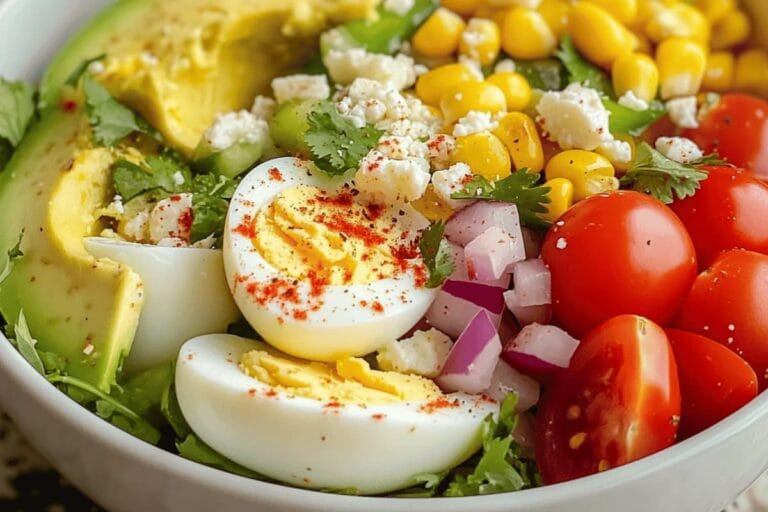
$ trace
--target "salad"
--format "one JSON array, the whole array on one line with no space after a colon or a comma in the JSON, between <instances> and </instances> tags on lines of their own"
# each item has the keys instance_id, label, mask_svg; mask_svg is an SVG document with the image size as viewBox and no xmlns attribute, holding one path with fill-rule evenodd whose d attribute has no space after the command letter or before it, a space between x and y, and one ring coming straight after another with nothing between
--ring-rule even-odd
<instances>
[{"instance_id":1,"label":"salad","mask_svg":"<svg viewBox=\"0 0 768 512\"><path fill-rule=\"evenodd\" d=\"M608 0L317 0L119 0L59 52L39 85L0 80L0 311L6 336L28 363L58 389L116 427L188 459L243 476L327 492L408 497L467 496L516 491L587 476L635 461L709 428L747 403L768 385L768 107L768 52L753 45L751 18L737 1Z\"/></svg>"}]
</instances>

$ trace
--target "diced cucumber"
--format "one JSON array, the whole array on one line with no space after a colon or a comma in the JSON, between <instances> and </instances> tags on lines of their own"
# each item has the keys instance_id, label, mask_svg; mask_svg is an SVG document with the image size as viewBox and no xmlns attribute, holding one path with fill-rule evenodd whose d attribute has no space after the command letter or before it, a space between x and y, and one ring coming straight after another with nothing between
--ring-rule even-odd
<instances>
[{"instance_id":1,"label":"diced cucumber","mask_svg":"<svg viewBox=\"0 0 768 512\"><path fill-rule=\"evenodd\" d=\"M309 128L308 116L317 102L313 100L287 102L279 106L269 124L271 137L274 142L284 153L300 155L307 157L311 156L311 151L305 142L306 134Z\"/></svg>"},{"instance_id":2,"label":"diced cucumber","mask_svg":"<svg viewBox=\"0 0 768 512\"><path fill-rule=\"evenodd\" d=\"M219 174L230 178L234 178L249 169L263 157L264 149L260 143L237 143L222 151L214 151L204 138L195 151L193 158L193 166L198 172Z\"/></svg>"}]
</instances>

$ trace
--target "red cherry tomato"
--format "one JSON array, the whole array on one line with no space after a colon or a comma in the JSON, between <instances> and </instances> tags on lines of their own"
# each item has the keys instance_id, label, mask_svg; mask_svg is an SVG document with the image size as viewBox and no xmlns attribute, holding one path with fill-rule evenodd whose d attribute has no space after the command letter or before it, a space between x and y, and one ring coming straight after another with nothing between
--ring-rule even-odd
<instances>
[{"instance_id":1,"label":"red cherry tomato","mask_svg":"<svg viewBox=\"0 0 768 512\"><path fill-rule=\"evenodd\" d=\"M757 373L760 391L768 388L768 256L744 250L731 250L721 255L708 270L699 275L683 305L677 325L681 329L703 335L722 344L745 359Z\"/></svg>"},{"instance_id":2,"label":"red cherry tomato","mask_svg":"<svg viewBox=\"0 0 768 512\"><path fill-rule=\"evenodd\" d=\"M580 336L601 323L619 314L638 314L663 325L668 324L674 317L696 276L697 268L693 244L683 225L671 210L653 198L637 192L616 192L591 197L575 205L554 225L545 238L542 255L552 274L553 311L556 322L575 336Z\"/></svg>"},{"instance_id":3,"label":"red cherry tomato","mask_svg":"<svg viewBox=\"0 0 768 512\"><path fill-rule=\"evenodd\" d=\"M720 344L705 337L679 330L667 329L666 333L672 346L678 370L682 403L681 408L681 420L679 428L679 438L686 438L696 434L715 424L737 410L757 396L757 376L749 364L740 357Z\"/></svg>"},{"instance_id":4,"label":"red cherry tomato","mask_svg":"<svg viewBox=\"0 0 768 512\"><path fill-rule=\"evenodd\" d=\"M695 245L700 268L707 268L722 251L735 248L742 248L768 254L768 185L742 170L728 167L705 167L710 176L701 183L701 189L693 196L675 202L670 206L686 227Z\"/></svg>"},{"instance_id":5,"label":"red cherry tomato","mask_svg":"<svg viewBox=\"0 0 768 512\"><path fill-rule=\"evenodd\" d=\"M698 129L686 130L682 135L693 140L707 153L717 152L722 158L732 164L749 170L762 179L768 179L768 102L753 96L742 94L726 94L721 97L719 103L709 111Z\"/></svg>"},{"instance_id":6,"label":"red cherry tomato","mask_svg":"<svg viewBox=\"0 0 768 512\"><path fill-rule=\"evenodd\" d=\"M624 315L612 319L593 330L581 341L569 368L559 373L539 405L536 428L536 457L543 480L549 484L574 479L628 463L656 452L673 444L678 427L681 403L675 359L664 331L652 321L633 315Z\"/></svg>"}]
</instances>

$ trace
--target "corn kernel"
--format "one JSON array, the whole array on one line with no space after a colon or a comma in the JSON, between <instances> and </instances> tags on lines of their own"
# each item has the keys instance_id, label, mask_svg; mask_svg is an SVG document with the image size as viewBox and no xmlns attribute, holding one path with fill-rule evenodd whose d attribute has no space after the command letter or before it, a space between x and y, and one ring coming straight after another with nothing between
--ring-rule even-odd
<instances>
[{"instance_id":1,"label":"corn kernel","mask_svg":"<svg viewBox=\"0 0 768 512\"><path fill-rule=\"evenodd\" d=\"M512 166L509 153L502 142L493 134L486 132L482 132L456 139L456 147L452 155L453 163L464 163L469 166L473 173L484 177L489 180L494 181L508 177L511 173Z\"/></svg>"},{"instance_id":2,"label":"corn kernel","mask_svg":"<svg viewBox=\"0 0 768 512\"><path fill-rule=\"evenodd\" d=\"M705 74L702 85L703 89L708 91L723 92L731 88L734 80L735 60L734 56L729 52L715 52L710 54L707 60L707 64Z\"/></svg>"},{"instance_id":3,"label":"corn kernel","mask_svg":"<svg viewBox=\"0 0 768 512\"><path fill-rule=\"evenodd\" d=\"M511 112L500 119L498 127L494 130L494 134L504 143L510 155L515 170L527 169L531 172L539 173L544 167L544 158L542 142L535 123L531 117L521 112Z\"/></svg>"},{"instance_id":4,"label":"corn kernel","mask_svg":"<svg viewBox=\"0 0 768 512\"><path fill-rule=\"evenodd\" d=\"M749 38L752 30L750 18L741 10L734 10L729 12L714 25L711 41L711 46L713 50L721 50L730 49L743 43Z\"/></svg>"},{"instance_id":5,"label":"corn kernel","mask_svg":"<svg viewBox=\"0 0 768 512\"><path fill-rule=\"evenodd\" d=\"M636 52L645 54L652 55L653 51L653 46L651 42L644 33L636 32L629 32L634 37L636 49Z\"/></svg>"},{"instance_id":6,"label":"corn kernel","mask_svg":"<svg viewBox=\"0 0 768 512\"><path fill-rule=\"evenodd\" d=\"M452 208L442 202L439 197L435 192L433 186L429 184L423 196L417 200L410 203L413 208L424 216L428 220L432 222L442 221L447 222L452 216L454 212Z\"/></svg>"},{"instance_id":7,"label":"corn kernel","mask_svg":"<svg viewBox=\"0 0 768 512\"><path fill-rule=\"evenodd\" d=\"M662 42L657 48L655 61L658 67L661 87L661 95L664 100L680 96L688 96L697 94L700 88L706 68L706 54L704 48L691 40L680 38L671 38Z\"/></svg>"},{"instance_id":8,"label":"corn kernel","mask_svg":"<svg viewBox=\"0 0 768 512\"><path fill-rule=\"evenodd\" d=\"M547 165L545 172L547 181L557 178L565 178L573 184L574 190L574 200L579 201L597 193L601 193L611 189L614 184L615 176L615 169L608 159L594 152L582 150L568 150L560 153L551 159Z\"/></svg>"},{"instance_id":9,"label":"corn kernel","mask_svg":"<svg viewBox=\"0 0 768 512\"><path fill-rule=\"evenodd\" d=\"M432 14L416 32L412 40L412 44L415 51L422 55L435 58L452 56L458 49L462 33L466 29L466 24L460 16L445 8L439 8Z\"/></svg>"},{"instance_id":10,"label":"corn kernel","mask_svg":"<svg viewBox=\"0 0 768 512\"><path fill-rule=\"evenodd\" d=\"M609 68L618 57L630 53L634 50L637 43L632 34L615 18L605 10L591 3L581 2L572 7L569 19L569 30L577 49L589 60L597 65Z\"/></svg>"},{"instance_id":11,"label":"corn kernel","mask_svg":"<svg viewBox=\"0 0 768 512\"><path fill-rule=\"evenodd\" d=\"M473 18L468 23L467 27L462 35L459 48L460 53L478 62L484 66L492 64L496 61L500 52L500 31L498 25L492 20L477 18Z\"/></svg>"},{"instance_id":12,"label":"corn kernel","mask_svg":"<svg viewBox=\"0 0 768 512\"><path fill-rule=\"evenodd\" d=\"M420 76L416 84L416 92L420 99L428 105L438 106L443 95L448 91L465 82L480 82L481 80L473 69L463 64L448 64L436 68Z\"/></svg>"},{"instance_id":13,"label":"corn kernel","mask_svg":"<svg viewBox=\"0 0 768 512\"><path fill-rule=\"evenodd\" d=\"M557 39L567 32L568 18L571 6L567 0L543 0L538 9L539 12Z\"/></svg>"},{"instance_id":14,"label":"corn kernel","mask_svg":"<svg viewBox=\"0 0 768 512\"><path fill-rule=\"evenodd\" d=\"M645 33L651 41L657 44L672 37L677 37L693 39L701 44L707 44L710 34L710 25L700 10L686 3L678 3L661 10L651 17L645 28Z\"/></svg>"},{"instance_id":15,"label":"corn kernel","mask_svg":"<svg viewBox=\"0 0 768 512\"><path fill-rule=\"evenodd\" d=\"M519 7L515 7L505 12L501 25L502 39L502 47L512 58L525 59L540 59L548 57L555 51L557 44L557 38L539 12Z\"/></svg>"},{"instance_id":16,"label":"corn kernel","mask_svg":"<svg viewBox=\"0 0 768 512\"><path fill-rule=\"evenodd\" d=\"M532 96L532 90L526 78L521 74L514 72L498 72L491 75L486 79L488 83L495 85L501 89L505 94L508 111L522 111L530 104Z\"/></svg>"},{"instance_id":17,"label":"corn kernel","mask_svg":"<svg viewBox=\"0 0 768 512\"><path fill-rule=\"evenodd\" d=\"M547 195L551 202L546 205L548 212L540 215L543 219L553 223L557 221L573 204L574 192L574 186L568 179L562 178L556 178L546 182L544 186L551 189Z\"/></svg>"},{"instance_id":18,"label":"corn kernel","mask_svg":"<svg viewBox=\"0 0 768 512\"><path fill-rule=\"evenodd\" d=\"M696 0L695 5L703 14L710 23L716 23L725 15L736 8L736 0Z\"/></svg>"},{"instance_id":19,"label":"corn kernel","mask_svg":"<svg viewBox=\"0 0 768 512\"><path fill-rule=\"evenodd\" d=\"M506 98L504 92L498 87L490 83L467 81L456 86L443 95L440 104L444 119L448 123L453 123L465 116L472 111L487 112L492 114L506 110Z\"/></svg>"},{"instance_id":20,"label":"corn kernel","mask_svg":"<svg viewBox=\"0 0 768 512\"><path fill-rule=\"evenodd\" d=\"M768 95L768 52L761 49L752 49L744 52L736 58L734 88L741 90L764 95Z\"/></svg>"},{"instance_id":21,"label":"corn kernel","mask_svg":"<svg viewBox=\"0 0 768 512\"><path fill-rule=\"evenodd\" d=\"M467 17L474 15L483 3L483 0L441 0L441 5L446 8L462 16Z\"/></svg>"},{"instance_id":22,"label":"corn kernel","mask_svg":"<svg viewBox=\"0 0 768 512\"><path fill-rule=\"evenodd\" d=\"M632 91L637 97L649 102L656 98L659 82L659 72L655 62L650 56L640 53L631 53L618 58L614 63L612 67L612 79L614 88L617 95L621 96L630 91Z\"/></svg>"},{"instance_id":23,"label":"corn kernel","mask_svg":"<svg viewBox=\"0 0 768 512\"><path fill-rule=\"evenodd\" d=\"M592 3L599 6L604 9L616 18L620 22L626 25L631 25L637 17L638 11L638 5L637 0L586 0Z\"/></svg>"}]
</instances>

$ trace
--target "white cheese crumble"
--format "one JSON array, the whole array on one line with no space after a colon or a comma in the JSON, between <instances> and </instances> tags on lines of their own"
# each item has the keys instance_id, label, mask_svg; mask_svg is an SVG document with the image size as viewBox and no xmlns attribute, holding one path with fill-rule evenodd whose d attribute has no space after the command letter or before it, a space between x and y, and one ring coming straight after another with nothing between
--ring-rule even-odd
<instances>
[{"instance_id":1,"label":"white cheese crumble","mask_svg":"<svg viewBox=\"0 0 768 512\"><path fill-rule=\"evenodd\" d=\"M470 72L474 74L477 79L482 81L485 77L482 70L482 66L478 60L469 56L465 55L459 55L458 62L468 68Z\"/></svg>"},{"instance_id":2,"label":"white cheese crumble","mask_svg":"<svg viewBox=\"0 0 768 512\"><path fill-rule=\"evenodd\" d=\"M496 65L494 69L494 73L511 72L516 72L517 70L515 62L511 59L501 59Z\"/></svg>"},{"instance_id":3,"label":"white cheese crumble","mask_svg":"<svg viewBox=\"0 0 768 512\"><path fill-rule=\"evenodd\" d=\"M415 0L384 0L383 5L384 10L390 12L403 16L407 14L413 8L415 4Z\"/></svg>"},{"instance_id":4,"label":"white cheese crumble","mask_svg":"<svg viewBox=\"0 0 768 512\"><path fill-rule=\"evenodd\" d=\"M452 199L452 194L462 191L473 176L471 169L464 163L458 163L445 170L434 172L432 176L432 183L435 193L440 199L445 204L454 210L458 210L471 204L474 201Z\"/></svg>"},{"instance_id":5,"label":"white cheese crumble","mask_svg":"<svg viewBox=\"0 0 768 512\"><path fill-rule=\"evenodd\" d=\"M681 128L688 128L692 129L700 127L697 117L697 100L695 96L686 96L688 97L677 98L667 101L666 106L671 121L677 126Z\"/></svg>"},{"instance_id":6,"label":"white cheese crumble","mask_svg":"<svg viewBox=\"0 0 768 512\"><path fill-rule=\"evenodd\" d=\"M107 206L107 210L115 213L122 216L125 212L125 210L122 196L118 195L115 195L111 203Z\"/></svg>"},{"instance_id":7,"label":"white cheese crumble","mask_svg":"<svg viewBox=\"0 0 768 512\"><path fill-rule=\"evenodd\" d=\"M164 239L173 238L180 239L185 242L189 242L190 236L190 230L192 222L192 194L188 193L184 193L172 196L157 203L150 213L149 224L149 228L150 242L157 244Z\"/></svg>"},{"instance_id":8,"label":"white cheese crumble","mask_svg":"<svg viewBox=\"0 0 768 512\"><path fill-rule=\"evenodd\" d=\"M149 228L150 214L146 211L142 211L124 223L122 230L125 236L129 238L129 240L137 242L145 242L149 241Z\"/></svg>"},{"instance_id":9,"label":"white cheese crumble","mask_svg":"<svg viewBox=\"0 0 768 512\"><path fill-rule=\"evenodd\" d=\"M397 159L403 159L412 157L425 159L428 154L428 148L426 144L420 141L407 136L396 136L391 135L384 136L378 141L376 149L388 158Z\"/></svg>"},{"instance_id":10,"label":"white cheese crumble","mask_svg":"<svg viewBox=\"0 0 768 512\"><path fill-rule=\"evenodd\" d=\"M100 75L106 71L106 67L102 60L98 60L91 62L88 66L88 70L90 74L96 75Z\"/></svg>"},{"instance_id":11,"label":"white cheese crumble","mask_svg":"<svg viewBox=\"0 0 768 512\"><path fill-rule=\"evenodd\" d=\"M649 109L649 103L641 98L635 95L633 91L628 91L619 98L618 103L623 106L636 111L644 111Z\"/></svg>"},{"instance_id":12,"label":"white cheese crumble","mask_svg":"<svg viewBox=\"0 0 768 512\"><path fill-rule=\"evenodd\" d=\"M489 40L489 33L485 26L492 23L495 27L495 23L491 20L480 18L471 18L461 36L462 44L463 42L462 54L476 61L481 61L483 57L481 49Z\"/></svg>"},{"instance_id":13,"label":"white cheese crumble","mask_svg":"<svg viewBox=\"0 0 768 512\"><path fill-rule=\"evenodd\" d=\"M597 152L605 157L613 163L623 164L628 163L632 160L632 149L630 144L626 142L614 139L613 141L603 143L597 148Z\"/></svg>"},{"instance_id":14,"label":"white cheese crumble","mask_svg":"<svg viewBox=\"0 0 768 512\"><path fill-rule=\"evenodd\" d=\"M261 144L266 147L271 144L269 127L266 121L247 111L243 111L227 113L218 115L214 124L205 132L205 137L211 147L215 151L222 151L235 144L242 143Z\"/></svg>"},{"instance_id":15,"label":"white cheese crumble","mask_svg":"<svg viewBox=\"0 0 768 512\"><path fill-rule=\"evenodd\" d=\"M185 182L185 178L181 171L176 171L172 176L175 185L180 186L184 184Z\"/></svg>"},{"instance_id":16,"label":"white cheese crumble","mask_svg":"<svg viewBox=\"0 0 768 512\"><path fill-rule=\"evenodd\" d=\"M471 111L464 117L459 120L454 127L453 134L454 137L463 137L479 133L492 131L498 127L498 122L494 121L492 114L487 112Z\"/></svg>"},{"instance_id":17,"label":"white cheese crumble","mask_svg":"<svg viewBox=\"0 0 768 512\"><path fill-rule=\"evenodd\" d=\"M297 74L284 77L276 78L271 83L275 98L279 104L294 100L323 100L330 97L331 92L327 77L324 75L313 75Z\"/></svg>"},{"instance_id":18,"label":"white cheese crumble","mask_svg":"<svg viewBox=\"0 0 768 512\"><path fill-rule=\"evenodd\" d=\"M430 181L429 164L425 158L409 156L401 159L388 157L388 149L383 151L377 148L373 150L363 159L354 179L356 188L370 201L379 204L401 204L417 200L424 194Z\"/></svg>"},{"instance_id":19,"label":"white cheese crumble","mask_svg":"<svg viewBox=\"0 0 768 512\"><path fill-rule=\"evenodd\" d=\"M254 100L253 105L251 109L251 113L258 118L267 121L271 119L274 115L277 105L276 101L273 99L259 94Z\"/></svg>"},{"instance_id":20,"label":"white cheese crumble","mask_svg":"<svg viewBox=\"0 0 768 512\"><path fill-rule=\"evenodd\" d=\"M430 163L432 169L443 170L451 166L452 162L452 155L456 146L456 141L454 137L444 134L439 134L429 139L426 144L428 149L427 157Z\"/></svg>"},{"instance_id":21,"label":"white cheese crumble","mask_svg":"<svg viewBox=\"0 0 768 512\"><path fill-rule=\"evenodd\" d=\"M429 378L434 378L438 376L447 358L453 344L450 337L438 330L433 328L428 331L416 331L412 337L398 341L392 341L381 348L377 356L377 362L381 370L418 375Z\"/></svg>"},{"instance_id":22,"label":"white cheese crumble","mask_svg":"<svg viewBox=\"0 0 768 512\"><path fill-rule=\"evenodd\" d=\"M656 149L665 156L670 159L683 164L689 164L702 159L704 155L703 152L694 141L684 137L659 137L655 142Z\"/></svg>"},{"instance_id":23,"label":"white cheese crumble","mask_svg":"<svg viewBox=\"0 0 768 512\"><path fill-rule=\"evenodd\" d=\"M350 84L359 78L367 78L401 91L410 88L415 84L417 76L414 60L408 56L399 54L394 57L387 55L369 53L363 49L355 48L346 50L330 50L324 59L324 63L332 80L336 83L342 85Z\"/></svg>"}]
</instances>

